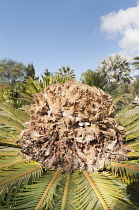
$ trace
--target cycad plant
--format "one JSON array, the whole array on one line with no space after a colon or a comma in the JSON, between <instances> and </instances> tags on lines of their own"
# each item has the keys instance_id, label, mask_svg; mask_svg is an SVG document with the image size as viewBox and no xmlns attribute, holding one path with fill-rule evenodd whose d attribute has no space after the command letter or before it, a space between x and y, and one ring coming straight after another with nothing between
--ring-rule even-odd
<instances>
[{"instance_id":1,"label":"cycad plant","mask_svg":"<svg viewBox=\"0 0 139 210\"><path fill-rule=\"evenodd\" d=\"M5 127L4 132L7 128L7 136L1 130L0 153L1 162L0 169L0 191L1 195L0 200L0 209L4 210L9 209L17 210L22 209L22 210L45 209L57 209L66 210L75 209L87 210L96 209L94 210L103 209L110 209L117 210L126 209L124 210L139 209L139 202L138 198L139 194L139 173L138 156L136 152L132 154L126 162L118 163L113 162L103 169L97 172L92 172L90 173L85 170L81 171L77 170L71 173L64 173L59 167L57 170L47 169L38 162L31 161L29 157L21 153L19 148L17 148L17 137L21 132L28 125L23 122L26 122L28 118L28 114L19 109L16 109L6 104L1 104L1 110L2 110L0 119L1 125L1 129ZM130 110L134 109L134 114L126 117L126 127L131 123L136 123L138 118L137 113L137 107L131 107ZM125 110L118 113L119 121L123 126L123 121ZM135 145L138 136L136 135L134 144L132 144L134 150L138 150L137 144ZM133 157L136 154L135 161ZM129 114L129 107L127 112Z\"/></svg>"},{"instance_id":2,"label":"cycad plant","mask_svg":"<svg viewBox=\"0 0 139 210\"><path fill-rule=\"evenodd\" d=\"M46 87L52 84L59 82L63 83L64 82L71 79L71 78L64 77L60 77L62 76L58 74L53 76L54 75L45 76L41 75L42 78L39 81L39 78L33 79L32 77L28 77L28 80L27 78L26 83L22 83L22 89L19 91L20 95L18 98L18 100L20 100L24 102L25 103L30 104L32 102L34 94L41 92L43 92L44 89L46 89Z\"/></svg>"}]
</instances>

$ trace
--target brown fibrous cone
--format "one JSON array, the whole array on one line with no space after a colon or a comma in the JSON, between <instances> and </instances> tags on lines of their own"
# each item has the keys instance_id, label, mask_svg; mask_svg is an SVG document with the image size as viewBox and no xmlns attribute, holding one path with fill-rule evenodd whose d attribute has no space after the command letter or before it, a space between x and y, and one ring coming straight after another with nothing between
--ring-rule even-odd
<instances>
[{"instance_id":1,"label":"brown fibrous cone","mask_svg":"<svg viewBox=\"0 0 139 210\"><path fill-rule=\"evenodd\" d=\"M86 170L89 172L102 170L113 161L119 162L127 159L126 156L127 149L123 144L123 137L121 127L116 122L114 118L114 104L110 95L102 90L94 86L92 87L80 83L75 80L71 80L62 84L58 83L48 86L44 92L36 94L34 98L34 103L30 105L29 112L30 118L26 125L27 128L21 132L20 139L19 141L22 148L21 151L23 154L28 155L30 159L41 163L46 169L60 169L68 173L77 170Z\"/></svg>"}]
</instances>

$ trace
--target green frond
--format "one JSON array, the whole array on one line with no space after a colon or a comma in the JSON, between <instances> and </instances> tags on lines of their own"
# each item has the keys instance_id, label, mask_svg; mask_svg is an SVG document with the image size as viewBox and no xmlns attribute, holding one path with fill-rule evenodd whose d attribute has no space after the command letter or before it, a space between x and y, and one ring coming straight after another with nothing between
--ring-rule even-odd
<instances>
[{"instance_id":1,"label":"green frond","mask_svg":"<svg viewBox=\"0 0 139 210\"><path fill-rule=\"evenodd\" d=\"M125 135L125 137L126 141L130 141L134 139L137 139L139 136L139 108L137 106L133 106L131 105L126 108L122 109L118 114L117 119L116 117L117 122L121 124L121 125L125 127L124 131Z\"/></svg>"},{"instance_id":2,"label":"green frond","mask_svg":"<svg viewBox=\"0 0 139 210\"><path fill-rule=\"evenodd\" d=\"M57 192L57 195L60 195L56 197L54 201L55 201L55 205L52 207L56 210L57 209L63 210L61 209L70 210L75 210L76 208L74 204L74 199L75 195L74 190L75 186L75 182L74 173L70 174L63 174L63 177L60 184L61 184Z\"/></svg>"},{"instance_id":3,"label":"green frond","mask_svg":"<svg viewBox=\"0 0 139 210\"><path fill-rule=\"evenodd\" d=\"M19 99L23 101L25 101L31 103L33 99L33 95L30 93L23 91L22 92Z\"/></svg>"},{"instance_id":4,"label":"green frond","mask_svg":"<svg viewBox=\"0 0 139 210\"><path fill-rule=\"evenodd\" d=\"M124 132L127 132L131 130L131 129L135 130L133 129L137 129L136 128L139 124L139 118L137 121L133 121L135 120L131 121L130 125L129 123L124 130Z\"/></svg>"},{"instance_id":5,"label":"green frond","mask_svg":"<svg viewBox=\"0 0 139 210\"><path fill-rule=\"evenodd\" d=\"M29 93L35 94L33 93L39 93L41 89L41 87L38 79L36 80L35 80L31 77L29 77L26 82L27 83L27 87L29 88L27 88Z\"/></svg>"},{"instance_id":6,"label":"green frond","mask_svg":"<svg viewBox=\"0 0 139 210\"><path fill-rule=\"evenodd\" d=\"M40 209L52 209L53 207L53 198L56 192L56 188L57 188L59 184L60 186L60 180L61 182L62 176L61 177L60 172L58 169L54 174L51 180L45 190L43 194L40 199L35 208L35 210Z\"/></svg>"},{"instance_id":7,"label":"green frond","mask_svg":"<svg viewBox=\"0 0 139 210\"><path fill-rule=\"evenodd\" d=\"M74 175L77 176L73 179L75 179L75 191L74 189L75 194L74 201L75 209L86 210L95 209L100 210L98 209L103 209L103 208L97 196L93 190L93 189L86 178L83 174L84 173L78 173Z\"/></svg>"},{"instance_id":8,"label":"green frond","mask_svg":"<svg viewBox=\"0 0 139 210\"><path fill-rule=\"evenodd\" d=\"M37 181L33 184L32 185L28 185L25 189L18 193L16 197L15 196L10 205L14 210L22 209L22 210L26 209L30 210L39 209L53 209L54 201L54 196L57 195L58 197L58 194L56 194L56 190L57 190L60 183L60 180L62 180L62 174L59 173L59 171L54 172L52 169L52 171L48 171Z\"/></svg>"},{"instance_id":9,"label":"green frond","mask_svg":"<svg viewBox=\"0 0 139 210\"><path fill-rule=\"evenodd\" d=\"M5 103L1 103L0 106L0 108L7 112L13 116L14 116L16 120L20 120L22 122L26 122L27 121L29 116L28 115L28 114L23 111L19 109L17 109L10 105Z\"/></svg>"},{"instance_id":10,"label":"green frond","mask_svg":"<svg viewBox=\"0 0 139 210\"><path fill-rule=\"evenodd\" d=\"M3 146L7 146L14 147L21 148L20 145L15 143L16 139L12 140L14 139L0 139L0 147L2 145Z\"/></svg>"},{"instance_id":11,"label":"green frond","mask_svg":"<svg viewBox=\"0 0 139 210\"><path fill-rule=\"evenodd\" d=\"M125 131L125 135L126 141L127 141L131 140L136 139L139 137L139 125L135 126L134 128L132 128L126 132Z\"/></svg>"},{"instance_id":12,"label":"green frond","mask_svg":"<svg viewBox=\"0 0 139 210\"><path fill-rule=\"evenodd\" d=\"M139 158L139 152L129 152L128 154L127 152L127 157L132 158L132 157L137 158Z\"/></svg>"},{"instance_id":13,"label":"green frond","mask_svg":"<svg viewBox=\"0 0 139 210\"><path fill-rule=\"evenodd\" d=\"M42 75L42 80L41 87L42 85L42 90L46 89L47 86L54 84L55 80L54 82L54 77L51 75L47 76L43 77Z\"/></svg>"},{"instance_id":14,"label":"green frond","mask_svg":"<svg viewBox=\"0 0 139 210\"><path fill-rule=\"evenodd\" d=\"M67 201L69 187L71 178L71 174L68 174L67 177L64 190L62 201L61 208L61 210L65 210L66 205Z\"/></svg>"},{"instance_id":15,"label":"green frond","mask_svg":"<svg viewBox=\"0 0 139 210\"><path fill-rule=\"evenodd\" d=\"M0 205L2 206L8 206L10 201L19 190L24 188L26 185L31 183L35 180L39 178L42 174L42 170L39 164L33 162L29 163L25 162L27 163L21 163L14 165L13 166L11 171L10 168L6 169L7 170L0 171L0 193L1 191L0 198Z\"/></svg>"},{"instance_id":16,"label":"green frond","mask_svg":"<svg viewBox=\"0 0 139 210\"><path fill-rule=\"evenodd\" d=\"M139 120L139 108L134 106L129 106L128 109L123 109L118 113L118 117L116 118L119 123L123 126L125 126L125 127L129 125L135 121Z\"/></svg>"},{"instance_id":17,"label":"green frond","mask_svg":"<svg viewBox=\"0 0 139 210\"><path fill-rule=\"evenodd\" d=\"M2 140L11 139L17 139L17 133L14 131L16 130L14 130L9 127L7 129L7 125L6 127L1 125L0 130L0 142L2 142ZM8 129L8 133L7 131Z\"/></svg>"},{"instance_id":18,"label":"green frond","mask_svg":"<svg viewBox=\"0 0 139 210\"><path fill-rule=\"evenodd\" d=\"M128 145L130 146L134 149L132 150L135 150L135 152L139 152L139 141L135 141L137 142L133 142L130 144Z\"/></svg>"},{"instance_id":19,"label":"green frond","mask_svg":"<svg viewBox=\"0 0 139 210\"><path fill-rule=\"evenodd\" d=\"M17 156L0 156L0 168L1 168L4 166L2 165L9 164L16 161L22 159L20 160L24 160Z\"/></svg>"},{"instance_id":20,"label":"green frond","mask_svg":"<svg viewBox=\"0 0 139 210\"><path fill-rule=\"evenodd\" d=\"M133 183L131 182L139 183L139 164L133 165L128 165L117 163L112 163L109 167L108 165L108 169L112 172L111 173L120 178L129 184Z\"/></svg>"},{"instance_id":21,"label":"green frond","mask_svg":"<svg viewBox=\"0 0 139 210\"><path fill-rule=\"evenodd\" d=\"M24 159L19 158L15 157L17 158L13 161L5 164L0 165L0 170L9 168L10 167L20 163L26 162L26 160Z\"/></svg>"},{"instance_id":22,"label":"green frond","mask_svg":"<svg viewBox=\"0 0 139 210\"><path fill-rule=\"evenodd\" d=\"M17 156L20 151L20 149L18 148L4 146L0 146L0 158L3 156Z\"/></svg>"},{"instance_id":23,"label":"green frond","mask_svg":"<svg viewBox=\"0 0 139 210\"><path fill-rule=\"evenodd\" d=\"M0 115L0 123L8 124L10 126L14 128L15 128L15 129L20 131L24 129L24 126L16 120L15 120L10 117L2 115Z\"/></svg>"},{"instance_id":24,"label":"green frond","mask_svg":"<svg viewBox=\"0 0 139 210\"><path fill-rule=\"evenodd\" d=\"M133 209L133 208L137 210L138 208L130 199L129 195L127 191L127 186L125 182L125 184L115 177L108 174L109 173L103 172L93 172L95 173L91 173L90 176L93 180L96 186L103 197L109 209L115 210L128 210ZM139 206L139 201L138 204Z\"/></svg>"}]
</instances>

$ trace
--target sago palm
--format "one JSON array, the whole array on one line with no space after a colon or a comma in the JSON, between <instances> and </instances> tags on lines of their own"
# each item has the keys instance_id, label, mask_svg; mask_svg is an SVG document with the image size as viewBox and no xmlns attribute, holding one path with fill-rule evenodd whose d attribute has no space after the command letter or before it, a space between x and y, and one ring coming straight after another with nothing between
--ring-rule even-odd
<instances>
[{"instance_id":1,"label":"sago palm","mask_svg":"<svg viewBox=\"0 0 139 210\"><path fill-rule=\"evenodd\" d=\"M13 139L13 135L17 136L26 128L27 124L23 123L28 120L28 114L18 109L13 108L6 104L1 104L1 108L3 111L0 118L1 127L7 129L7 136L1 132L1 140L0 153L1 157L0 174L0 190L1 194L0 205L2 210L9 209L17 210L22 209L22 210L29 209L27 210L40 209L68 209L66 210L75 209L87 210L96 209L94 210L103 209L111 209L116 210L126 209L124 210L139 209L139 202L138 198L139 194L139 173L138 156L137 151L135 154L136 160L130 159L126 162L118 163L113 162L106 167L98 172L94 172L88 173L86 170L82 171L77 170L71 173L64 173L60 168L56 170L47 169L38 162L31 161L28 156L21 153L16 142L18 138ZM135 123L138 118L136 109L133 115L129 115L129 120L127 116L125 127L129 125L129 121ZM120 119L123 119L123 114L122 110L118 117L121 125L124 125ZM133 144L134 150L138 150L137 143L135 148ZM136 134L135 141L138 137ZM12 135L9 134L12 130Z\"/></svg>"}]
</instances>

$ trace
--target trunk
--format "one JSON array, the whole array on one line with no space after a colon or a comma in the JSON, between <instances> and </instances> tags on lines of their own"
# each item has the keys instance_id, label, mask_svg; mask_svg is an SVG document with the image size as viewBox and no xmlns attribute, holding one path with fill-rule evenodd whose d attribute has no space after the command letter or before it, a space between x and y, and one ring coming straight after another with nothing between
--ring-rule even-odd
<instances>
[{"instance_id":1,"label":"trunk","mask_svg":"<svg viewBox=\"0 0 139 210\"><path fill-rule=\"evenodd\" d=\"M20 140L19 139L22 148L22 152L30 157L30 159L41 162L46 168L55 169L61 168L65 172L71 172L78 169L81 170L86 170L89 172L101 170L112 161L118 161L126 160L126 150L123 146L123 139L121 129L114 119L114 105L111 96L100 89L95 87L91 87L80 83L74 80L61 84L54 84L50 86L43 93L35 94L34 103L30 107L30 120L26 123L28 127L22 134Z\"/></svg>"}]
</instances>

